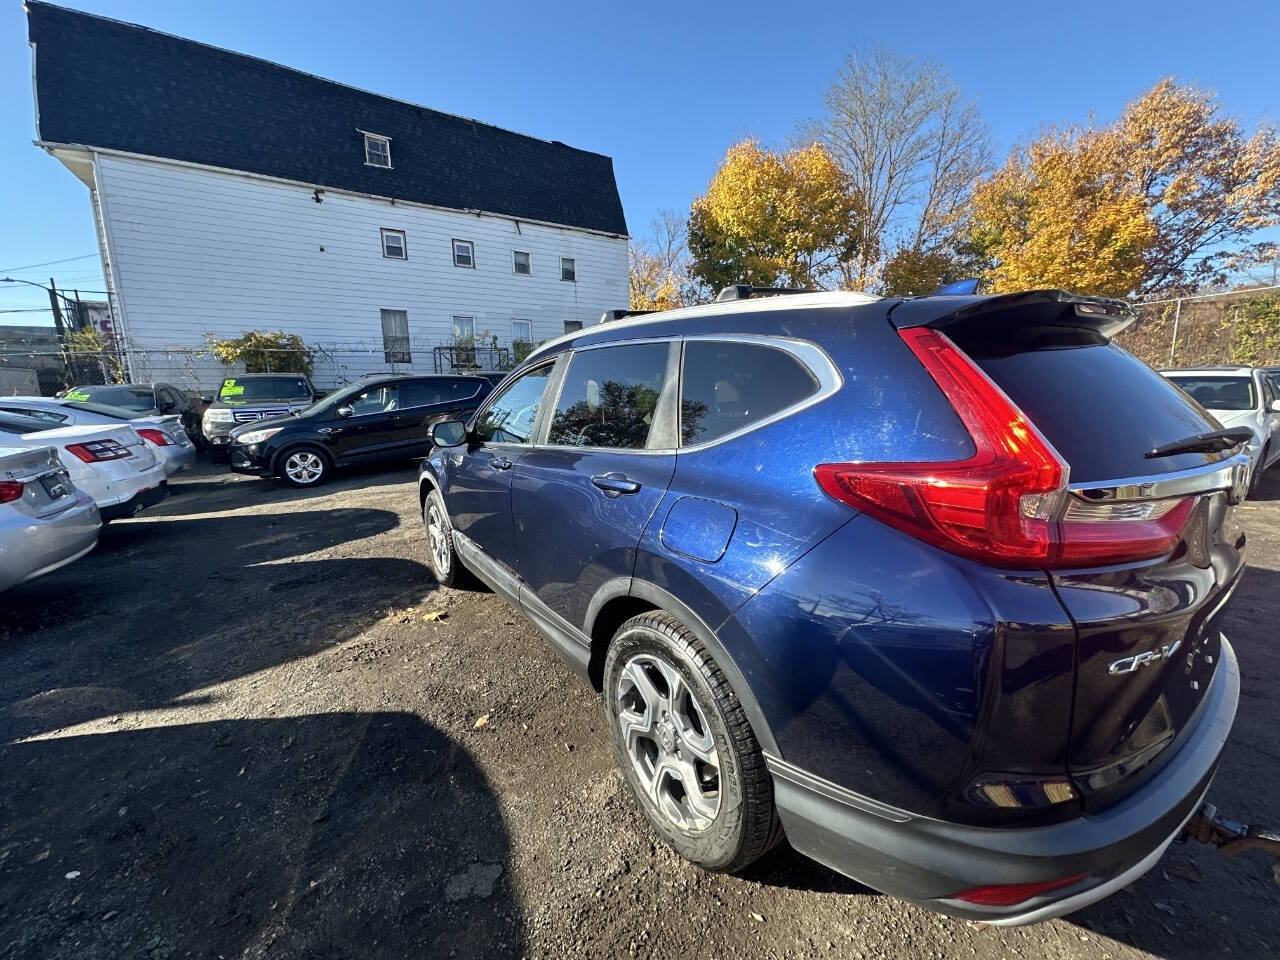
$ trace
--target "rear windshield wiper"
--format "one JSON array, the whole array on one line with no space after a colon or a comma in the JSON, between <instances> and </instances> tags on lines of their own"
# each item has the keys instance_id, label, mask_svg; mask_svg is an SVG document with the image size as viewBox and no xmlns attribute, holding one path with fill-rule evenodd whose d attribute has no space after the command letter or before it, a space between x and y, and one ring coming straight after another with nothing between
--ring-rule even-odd
<instances>
[{"instance_id":1,"label":"rear windshield wiper","mask_svg":"<svg viewBox=\"0 0 1280 960\"><path fill-rule=\"evenodd\" d=\"M1201 452L1218 452L1248 441L1253 437L1252 431L1246 427L1223 429L1191 436L1156 447L1146 453L1144 458L1151 459L1184 453Z\"/></svg>"}]
</instances>

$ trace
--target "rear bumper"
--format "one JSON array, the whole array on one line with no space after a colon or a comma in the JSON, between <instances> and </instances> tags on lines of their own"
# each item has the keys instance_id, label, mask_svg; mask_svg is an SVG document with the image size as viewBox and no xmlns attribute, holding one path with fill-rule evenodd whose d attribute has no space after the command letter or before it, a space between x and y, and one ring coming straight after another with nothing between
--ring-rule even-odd
<instances>
[{"instance_id":1,"label":"rear bumper","mask_svg":"<svg viewBox=\"0 0 1280 960\"><path fill-rule=\"evenodd\" d=\"M950 823L909 813L860 796L773 757L768 757L779 814L791 845L800 852L875 889L956 917L1012 926L1036 922L1078 910L1131 883L1152 867L1199 805L1209 787L1235 716L1239 693L1239 674L1235 654L1224 636L1221 656L1199 725L1153 780L1115 805L1076 819L1043 827L993 829ZM1042 882L1087 874L1069 887L1007 907L979 906L953 898L956 893L981 886Z\"/></svg>"},{"instance_id":2,"label":"rear bumper","mask_svg":"<svg viewBox=\"0 0 1280 960\"><path fill-rule=\"evenodd\" d=\"M18 515L0 520L0 591L40 577L70 563L91 551L97 543L102 522L95 501L81 493L78 502L54 515L43 518L34 518Z\"/></svg>"},{"instance_id":3,"label":"rear bumper","mask_svg":"<svg viewBox=\"0 0 1280 960\"><path fill-rule=\"evenodd\" d=\"M191 468L196 461L197 453L194 444L186 446L175 444L168 447L157 449L157 454L163 466L166 476L171 476L179 472Z\"/></svg>"},{"instance_id":4,"label":"rear bumper","mask_svg":"<svg viewBox=\"0 0 1280 960\"><path fill-rule=\"evenodd\" d=\"M104 523L131 516L148 507L157 504L165 499L168 494L167 482L162 480L154 487L140 491L128 499L119 503L100 507L101 518Z\"/></svg>"}]
</instances>

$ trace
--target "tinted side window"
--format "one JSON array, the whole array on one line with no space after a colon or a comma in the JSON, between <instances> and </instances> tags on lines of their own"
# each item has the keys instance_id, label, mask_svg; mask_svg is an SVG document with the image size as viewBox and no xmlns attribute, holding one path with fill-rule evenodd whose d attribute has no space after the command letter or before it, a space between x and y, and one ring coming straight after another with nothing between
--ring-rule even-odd
<instances>
[{"instance_id":1,"label":"tinted side window","mask_svg":"<svg viewBox=\"0 0 1280 960\"><path fill-rule=\"evenodd\" d=\"M548 436L548 444L621 449L644 449L647 445L665 380L669 347L665 341L595 349L575 353L568 367Z\"/></svg>"},{"instance_id":2,"label":"tinted side window","mask_svg":"<svg viewBox=\"0 0 1280 960\"><path fill-rule=\"evenodd\" d=\"M356 416L361 416L393 411L398 408L397 391L397 385L389 384L369 388L351 400L350 403Z\"/></svg>"},{"instance_id":3,"label":"tinted side window","mask_svg":"<svg viewBox=\"0 0 1280 960\"><path fill-rule=\"evenodd\" d=\"M791 354L772 346L740 342L691 340L685 343L681 403L681 438L684 445L708 442L760 421L802 401L818 391L820 384L807 367Z\"/></svg>"},{"instance_id":4,"label":"tinted side window","mask_svg":"<svg viewBox=\"0 0 1280 960\"><path fill-rule=\"evenodd\" d=\"M473 381L454 378L443 378L432 380L410 381L401 383L400 407L405 408L444 403L474 397L479 385Z\"/></svg>"},{"instance_id":5,"label":"tinted side window","mask_svg":"<svg viewBox=\"0 0 1280 960\"><path fill-rule=\"evenodd\" d=\"M528 443L552 370L552 364L547 364L524 374L509 384L484 411L477 420L473 433L481 441L505 443Z\"/></svg>"},{"instance_id":6,"label":"tinted side window","mask_svg":"<svg viewBox=\"0 0 1280 960\"><path fill-rule=\"evenodd\" d=\"M61 423L70 419L65 415L50 411L31 409L26 409L19 407L0 407L5 412L13 413L43 421L47 421L51 423Z\"/></svg>"}]
</instances>

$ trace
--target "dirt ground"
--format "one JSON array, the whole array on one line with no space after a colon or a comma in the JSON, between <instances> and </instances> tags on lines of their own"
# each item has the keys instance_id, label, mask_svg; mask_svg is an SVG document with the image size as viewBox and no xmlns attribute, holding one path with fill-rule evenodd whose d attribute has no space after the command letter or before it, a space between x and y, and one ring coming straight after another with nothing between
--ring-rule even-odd
<instances>
[{"instance_id":1,"label":"dirt ground","mask_svg":"<svg viewBox=\"0 0 1280 960\"><path fill-rule=\"evenodd\" d=\"M0 958L344 957L780 957L1175 958L1280 956L1280 890L1259 853L1228 862L1206 848L1174 845L1157 868L1128 890L1066 919L1012 931L981 929L881 896L780 847L744 876L706 875L658 845L623 786L604 736L602 705L513 610L492 594L439 589L427 571L412 467L348 474L319 490L301 492L203 467L173 483L173 497L134 520L112 524L89 558L0 599ZM1280 470L1248 505L1251 566L1226 623L1244 672L1239 716L1211 797L1231 816L1280 823L1280 656Z\"/></svg>"}]
</instances>

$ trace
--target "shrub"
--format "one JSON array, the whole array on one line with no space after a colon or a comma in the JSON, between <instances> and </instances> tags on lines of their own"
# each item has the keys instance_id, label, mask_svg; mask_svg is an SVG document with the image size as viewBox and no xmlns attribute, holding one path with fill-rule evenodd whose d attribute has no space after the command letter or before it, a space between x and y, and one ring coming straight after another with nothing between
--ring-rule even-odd
<instances>
[{"instance_id":1,"label":"shrub","mask_svg":"<svg viewBox=\"0 0 1280 960\"><path fill-rule=\"evenodd\" d=\"M207 338L210 351L223 364L243 364L246 373L301 373L309 377L312 373L314 351L306 345L298 335L277 331L264 331L254 330L245 332L241 337L219 340L212 337Z\"/></svg>"}]
</instances>

